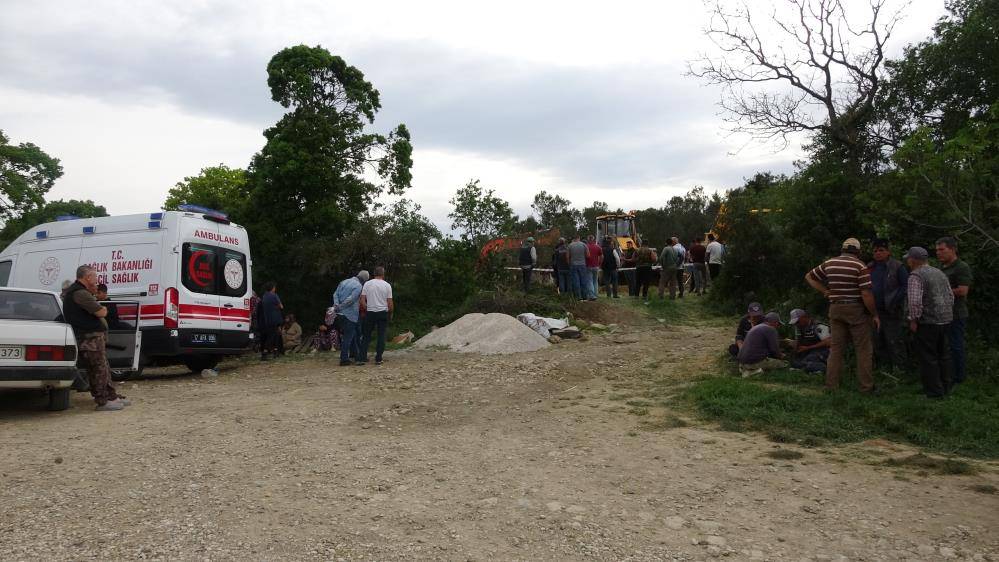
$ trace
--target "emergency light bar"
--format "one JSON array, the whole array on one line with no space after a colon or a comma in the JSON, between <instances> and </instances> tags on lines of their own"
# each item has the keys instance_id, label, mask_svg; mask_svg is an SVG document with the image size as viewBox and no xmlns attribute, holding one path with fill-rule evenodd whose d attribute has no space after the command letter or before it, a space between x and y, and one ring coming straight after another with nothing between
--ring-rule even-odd
<instances>
[{"instance_id":1,"label":"emergency light bar","mask_svg":"<svg viewBox=\"0 0 999 562\"><path fill-rule=\"evenodd\" d=\"M78 220L81 218L80 217L73 215L60 215L56 217L56 221L62 222L65 221Z\"/></svg>"},{"instance_id":2,"label":"emergency light bar","mask_svg":"<svg viewBox=\"0 0 999 562\"><path fill-rule=\"evenodd\" d=\"M198 205L188 204L178 205L178 209L186 212L201 213L209 217L221 220L228 221L229 219L226 213Z\"/></svg>"}]
</instances>

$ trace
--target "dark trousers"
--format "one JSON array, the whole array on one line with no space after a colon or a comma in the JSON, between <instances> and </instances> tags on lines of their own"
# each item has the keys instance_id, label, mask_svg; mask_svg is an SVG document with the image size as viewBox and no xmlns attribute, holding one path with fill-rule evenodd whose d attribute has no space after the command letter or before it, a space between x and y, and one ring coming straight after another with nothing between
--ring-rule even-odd
<instances>
[{"instance_id":1,"label":"dark trousers","mask_svg":"<svg viewBox=\"0 0 999 562\"><path fill-rule=\"evenodd\" d=\"M261 355L263 359L270 353L276 355L283 354L283 339L280 332L279 326L261 326Z\"/></svg>"},{"instance_id":2,"label":"dark trousers","mask_svg":"<svg viewBox=\"0 0 999 562\"><path fill-rule=\"evenodd\" d=\"M638 286L636 276L636 269L629 269L624 271L624 275L627 285L628 285L629 295L633 297L638 295Z\"/></svg>"},{"instance_id":3,"label":"dark trousers","mask_svg":"<svg viewBox=\"0 0 999 562\"><path fill-rule=\"evenodd\" d=\"M684 282L684 269L677 269L675 273L676 275L677 282L679 293L679 297L682 298L684 294L685 289Z\"/></svg>"},{"instance_id":4,"label":"dark trousers","mask_svg":"<svg viewBox=\"0 0 999 562\"><path fill-rule=\"evenodd\" d=\"M358 362L366 362L369 347L371 343L372 333L377 330L376 352L375 361L381 361L384 352L388 319L388 311L369 312L364 316L362 327L363 335Z\"/></svg>"},{"instance_id":5,"label":"dark trousers","mask_svg":"<svg viewBox=\"0 0 999 562\"><path fill-rule=\"evenodd\" d=\"M963 383L965 379L966 357L965 342L966 318L956 318L950 323L948 332L953 371L953 383Z\"/></svg>"},{"instance_id":6,"label":"dark trousers","mask_svg":"<svg viewBox=\"0 0 999 562\"><path fill-rule=\"evenodd\" d=\"M528 292L531 284L533 269L532 267L521 267L523 288L524 292Z\"/></svg>"},{"instance_id":7,"label":"dark trousers","mask_svg":"<svg viewBox=\"0 0 999 562\"><path fill-rule=\"evenodd\" d=\"M927 397L936 398L943 397L950 389L952 385L951 370L951 353L948 339L949 325L919 324L915 336L915 343L919 357L922 382L924 391Z\"/></svg>"},{"instance_id":8,"label":"dark trousers","mask_svg":"<svg viewBox=\"0 0 999 562\"><path fill-rule=\"evenodd\" d=\"M340 362L346 362L352 358L356 359L359 355L359 346L360 335L357 322L353 322L342 315L338 315L336 320L338 329L340 332Z\"/></svg>"},{"instance_id":9,"label":"dark trousers","mask_svg":"<svg viewBox=\"0 0 999 562\"><path fill-rule=\"evenodd\" d=\"M566 294L570 292L570 273L567 265L562 268L556 271L556 273L558 288L560 294Z\"/></svg>"},{"instance_id":10,"label":"dark trousers","mask_svg":"<svg viewBox=\"0 0 999 562\"><path fill-rule=\"evenodd\" d=\"M708 263L709 277L709 282L714 283L720 275L721 268L721 264L713 263Z\"/></svg>"},{"instance_id":11,"label":"dark trousers","mask_svg":"<svg viewBox=\"0 0 999 562\"><path fill-rule=\"evenodd\" d=\"M823 373L825 372L830 351L827 347L820 349L814 349L798 355L790 362L791 367L801 369L807 372L814 373Z\"/></svg>"},{"instance_id":12,"label":"dark trousers","mask_svg":"<svg viewBox=\"0 0 999 562\"><path fill-rule=\"evenodd\" d=\"M603 275L603 279L607 296L617 298L618 296L618 290L619 276L617 268L612 270L604 269L602 273Z\"/></svg>"},{"instance_id":13,"label":"dark trousers","mask_svg":"<svg viewBox=\"0 0 999 562\"><path fill-rule=\"evenodd\" d=\"M644 265L636 267L636 269L638 280L638 292L642 298L648 298L649 287L653 278L653 273L652 266Z\"/></svg>"},{"instance_id":14,"label":"dark trousers","mask_svg":"<svg viewBox=\"0 0 999 562\"><path fill-rule=\"evenodd\" d=\"M874 336L875 352L875 357L880 368L892 368L903 371L907 369L908 363L905 340L905 323L903 318L899 315L883 312L879 312L880 330L876 331Z\"/></svg>"}]
</instances>

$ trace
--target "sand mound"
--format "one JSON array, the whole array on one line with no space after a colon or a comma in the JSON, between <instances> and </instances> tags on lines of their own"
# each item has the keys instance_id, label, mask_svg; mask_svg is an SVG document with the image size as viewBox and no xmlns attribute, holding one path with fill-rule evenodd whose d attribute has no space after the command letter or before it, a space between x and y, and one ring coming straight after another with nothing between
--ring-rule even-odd
<instances>
[{"instance_id":1,"label":"sand mound","mask_svg":"<svg viewBox=\"0 0 999 562\"><path fill-rule=\"evenodd\" d=\"M513 317L505 314L497 313L484 314L478 313L471 313L460 318L454 322L423 337L415 343L414 347L424 349L429 347L440 346L457 352L487 354L504 354L538 350L550 346L545 338Z\"/></svg>"}]
</instances>

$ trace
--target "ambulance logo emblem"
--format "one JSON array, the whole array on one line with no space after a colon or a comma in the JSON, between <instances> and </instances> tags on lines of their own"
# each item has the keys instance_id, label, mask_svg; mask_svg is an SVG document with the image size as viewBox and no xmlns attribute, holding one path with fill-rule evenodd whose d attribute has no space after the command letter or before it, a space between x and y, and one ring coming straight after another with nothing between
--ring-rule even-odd
<instances>
[{"instance_id":1,"label":"ambulance logo emblem","mask_svg":"<svg viewBox=\"0 0 999 562\"><path fill-rule=\"evenodd\" d=\"M49 257L42 261L39 267L38 276L40 283L47 286L51 285L57 281L61 270L61 266L59 260L54 257Z\"/></svg>"},{"instance_id":2,"label":"ambulance logo emblem","mask_svg":"<svg viewBox=\"0 0 999 562\"><path fill-rule=\"evenodd\" d=\"M227 284L231 289L236 290L240 288L243 284L244 278L244 271L243 267L239 261L235 259L229 259L224 266L224 277Z\"/></svg>"}]
</instances>

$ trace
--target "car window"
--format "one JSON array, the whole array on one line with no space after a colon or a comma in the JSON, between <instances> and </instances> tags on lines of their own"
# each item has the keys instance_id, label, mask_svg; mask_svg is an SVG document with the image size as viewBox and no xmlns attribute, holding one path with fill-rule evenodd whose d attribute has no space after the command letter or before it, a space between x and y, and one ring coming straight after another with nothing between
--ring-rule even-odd
<instances>
[{"instance_id":1,"label":"car window","mask_svg":"<svg viewBox=\"0 0 999 562\"><path fill-rule=\"evenodd\" d=\"M205 294L217 294L216 255L218 249L212 246L197 244L185 243L183 247L183 266L182 281L184 286L193 292Z\"/></svg>"},{"instance_id":2,"label":"car window","mask_svg":"<svg viewBox=\"0 0 999 562\"><path fill-rule=\"evenodd\" d=\"M54 295L42 293L34 293L14 291L0 291L0 319L17 320L62 321L62 312Z\"/></svg>"},{"instance_id":3,"label":"car window","mask_svg":"<svg viewBox=\"0 0 999 562\"><path fill-rule=\"evenodd\" d=\"M9 279L12 267L12 261L8 260L0 262L0 286L7 286L9 282Z\"/></svg>"}]
</instances>

